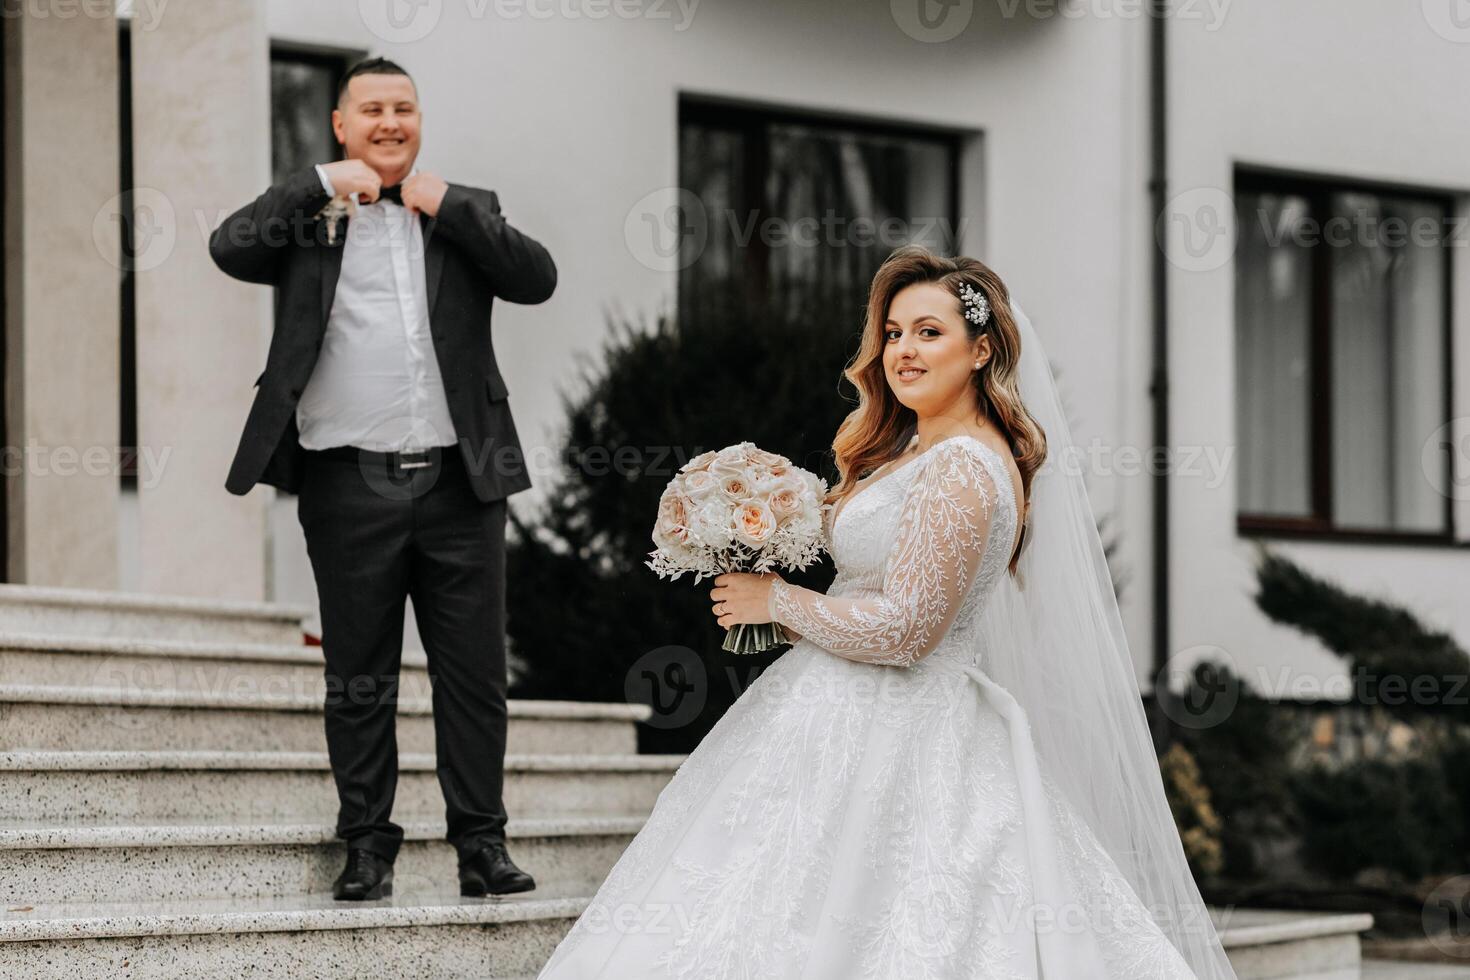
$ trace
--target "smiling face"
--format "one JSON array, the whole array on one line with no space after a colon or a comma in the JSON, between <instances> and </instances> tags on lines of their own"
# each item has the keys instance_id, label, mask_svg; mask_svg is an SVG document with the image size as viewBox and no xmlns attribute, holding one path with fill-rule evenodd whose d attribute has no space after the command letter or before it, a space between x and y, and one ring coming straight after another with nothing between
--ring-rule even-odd
<instances>
[{"instance_id":1,"label":"smiling face","mask_svg":"<svg viewBox=\"0 0 1470 980\"><path fill-rule=\"evenodd\" d=\"M393 74L363 74L351 78L339 106L333 113L334 132L347 158L361 159L379 173L385 186L397 184L411 171L420 147L421 117L415 88L409 76Z\"/></svg>"},{"instance_id":2,"label":"smiling face","mask_svg":"<svg viewBox=\"0 0 1470 980\"><path fill-rule=\"evenodd\" d=\"M982 335L977 341L970 338L957 295L933 282L920 282L905 287L892 297L884 329L883 368L888 384L899 401L922 417L951 413L955 409L976 405L976 394L973 382L976 361L984 365L992 355L988 336Z\"/></svg>"}]
</instances>

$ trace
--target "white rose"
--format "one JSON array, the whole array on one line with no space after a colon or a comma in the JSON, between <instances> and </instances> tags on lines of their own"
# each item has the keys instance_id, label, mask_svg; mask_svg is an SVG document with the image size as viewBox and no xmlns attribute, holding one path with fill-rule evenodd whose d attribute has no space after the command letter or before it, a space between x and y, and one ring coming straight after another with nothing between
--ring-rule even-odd
<instances>
[{"instance_id":1,"label":"white rose","mask_svg":"<svg viewBox=\"0 0 1470 980\"><path fill-rule=\"evenodd\" d=\"M700 469L687 472L682 478L682 484L685 492L692 501L700 501L719 488L721 482L707 470Z\"/></svg>"},{"instance_id":2,"label":"white rose","mask_svg":"<svg viewBox=\"0 0 1470 980\"><path fill-rule=\"evenodd\" d=\"M694 534L702 544L716 550L723 550L729 547L733 540L732 515L730 505L718 497L712 497L699 505L690 516L690 524Z\"/></svg>"},{"instance_id":3,"label":"white rose","mask_svg":"<svg viewBox=\"0 0 1470 980\"><path fill-rule=\"evenodd\" d=\"M789 465L789 461L780 455L756 448L749 452L748 457L753 464L766 469L783 465Z\"/></svg>"},{"instance_id":4,"label":"white rose","mask_svg":"<svg viewBox=\"0 0 1470 980\"><path fill-rule=\"evenodd\" d=\"M680 469L681 473L698 470L706 469L716 456L715 451L711 450L696 456L685 463Z\"/></svg>"},{"instance_id":5,"label":"white rose","mask_svg":"<svg viewBox=\"0 0 1470 980\"><path fill-rule=\"evenodd\" d=\"M707 469L711 474L720 479L730 475L743 474L745 470L745 465L743 461L722 460L717 458L711 462Z\"/></svg>"},{"instance_id":6,"label":"white rose","mask_svg":"<svg viewBox=\"0 0 1470 980\"><path fill-rule=\"evenodd\" d=\"M715 463L744 467L747 460L744 444L738 444L719 450L715 455Z\"/></svg>"},{"instance_id":7,"label":"white rose","mask_svg":"<svg viewBox=\"0 0 1470 980\"><path fill-rule=\"evenodd\" d=\"M752 485L753 495L760 497L768 497L780 489L787 485L787 478L774 475L766 470L756 470L753 474Z\"/></svg>"}]
</instances>

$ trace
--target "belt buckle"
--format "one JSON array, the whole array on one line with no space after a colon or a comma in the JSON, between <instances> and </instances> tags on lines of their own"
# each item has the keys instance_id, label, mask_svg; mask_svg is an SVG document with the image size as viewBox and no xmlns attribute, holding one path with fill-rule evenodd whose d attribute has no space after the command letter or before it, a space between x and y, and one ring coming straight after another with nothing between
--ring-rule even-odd
<instances>
[{"instance_id":1,"label":"belt buckle","mask_svg":"<svg viewBox=\"0 0 1470 980\"><path fill-rule=\"evenodd\" d=\"M397 468L402 470L422 468L426 468L431 465L430 454L426 449L422 451L400 452L395 454L395 461Z\"/></svg>"}]
</instances>

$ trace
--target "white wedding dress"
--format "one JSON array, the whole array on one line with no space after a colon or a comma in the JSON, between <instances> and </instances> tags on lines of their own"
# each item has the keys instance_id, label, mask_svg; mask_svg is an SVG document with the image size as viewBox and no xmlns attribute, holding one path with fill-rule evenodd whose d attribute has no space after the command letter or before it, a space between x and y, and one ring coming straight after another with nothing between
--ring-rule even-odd
<instances>
[{"instance_id":1,"label":"white wedding dress","mask_svg":"<svg viewBox=\"0 0 1470 980\"><path fill-rule=\"evenodd\" d=\"M1195 977L1096 838L1036 762L1024 713L985 673L975 630L1014 547L1018 511L1006 463L991 447L969 435L944 439L914 458L868 480L838 509L830 546L839 573L827 595L778 583L772 595L773 616L803 637L749 687L678 770L642 829L541 974L542 980L677 978L681 980L1004 980L1071 980L1081 975L1131 980ZM1037 946L1051 941L1084 970L1043 973Z\"/></svg>"}]
</instances>

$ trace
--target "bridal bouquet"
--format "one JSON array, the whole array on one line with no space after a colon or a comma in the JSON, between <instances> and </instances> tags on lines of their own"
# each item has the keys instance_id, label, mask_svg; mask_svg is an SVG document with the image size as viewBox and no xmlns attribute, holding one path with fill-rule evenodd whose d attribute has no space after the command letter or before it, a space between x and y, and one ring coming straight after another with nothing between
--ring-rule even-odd
<instances>
[{"instance_id":1,"label":"bridal bouquet","mask_svg":"<svg viewBox=\"0 0 1470 980\"><path fill-rule=\"evenodd\" d=\"M727 572L765 572L809 567L824 551L823 499L827 489L825 481L780 456L745 442L689 459L663 491L652 537L656 546L647 565L662 578L676 579L687 571L695 574L695 582ZM722 649L741 654L765 651L783 642L776 623L741 624L728 631Z\"/></svg>"}]
</instances>

